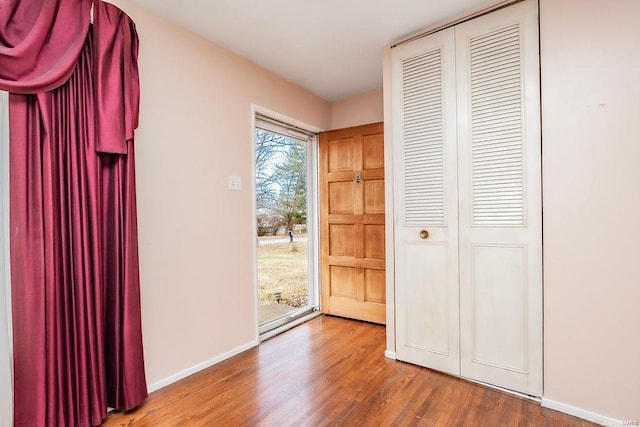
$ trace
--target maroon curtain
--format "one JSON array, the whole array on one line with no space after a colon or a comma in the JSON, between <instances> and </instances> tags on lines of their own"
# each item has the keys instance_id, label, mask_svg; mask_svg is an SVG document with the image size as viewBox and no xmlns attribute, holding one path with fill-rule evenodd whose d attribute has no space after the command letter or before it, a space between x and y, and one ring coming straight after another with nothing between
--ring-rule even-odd
<instances>
[{"instance_id":1,"label":"maroon curtain","mask_svg":"<svg viewBox=\"0 0 640 427\"><path fill-rule=\"evenodd\" d=\"M15 93L35 93L49 90L59 86L65 82L73 71L87 34L92 1L82 0L0 0L0 88Z\"/></svg>"},{"instance_id":2,"label":"maroon curtain","mask_svg":"<svg viewBox=\"0 0 640 427\"><path fill-rule=\"evenodd\" d=\"M115 6L97 0L94 12L94 25L83 37L83 44L69 78L54 90L46 91L52 83L39 79L45 90L36 94L16 94L15 88L5 86L0 72L0 88L12 91L10 98L10 205L12 292L14 336L14 422L16 426L74 426L97 425L105 418L107 406L127 410L139 405L147 395L143 361L139 286L133 130L137 125L138 100L137 37L133 22ZM59 3L57 11L76 0L44 0L42 8L31 12L41 14L49 4ZM6 44L7 23L0 20L0 44ZM4 0L0 0L0 18L4 19ZM0 54L0 70L6 69ZM86 1L75 5L86 7Z\"/></svg>"}]
</instances>

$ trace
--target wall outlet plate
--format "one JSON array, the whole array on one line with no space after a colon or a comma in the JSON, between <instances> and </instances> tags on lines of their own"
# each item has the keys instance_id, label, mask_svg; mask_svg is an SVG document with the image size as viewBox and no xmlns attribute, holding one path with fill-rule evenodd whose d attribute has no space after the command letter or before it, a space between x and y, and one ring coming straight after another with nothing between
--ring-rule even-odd
<instances>
[{"instance_id":1,"label":"wall outlet plate","mask_svg":"<svg viewBox=\"0 0 640 427\"><path fill-rule=\"evenodd\" d=\"M232 191L241 191L242 187L241 178L240 176L229 176L228 181L228 189Z\"/></svg>"}]
</instances>

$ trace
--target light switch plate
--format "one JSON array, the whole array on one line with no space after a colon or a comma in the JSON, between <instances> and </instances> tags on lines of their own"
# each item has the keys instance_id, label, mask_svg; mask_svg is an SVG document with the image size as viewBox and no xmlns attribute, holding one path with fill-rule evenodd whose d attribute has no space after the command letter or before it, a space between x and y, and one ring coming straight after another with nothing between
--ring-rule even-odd
<instances>
[{"instance_id":1,"label":"light switch plate","mask_svg":"<svg viewBox=\"0 0 640 427\"><path fill-rule=\"evenodd\" d=\"M241 178L240 176L229 176L228 183L228 189L234 191L241 191L242 187Z\"/></svg>"}]
</instances>

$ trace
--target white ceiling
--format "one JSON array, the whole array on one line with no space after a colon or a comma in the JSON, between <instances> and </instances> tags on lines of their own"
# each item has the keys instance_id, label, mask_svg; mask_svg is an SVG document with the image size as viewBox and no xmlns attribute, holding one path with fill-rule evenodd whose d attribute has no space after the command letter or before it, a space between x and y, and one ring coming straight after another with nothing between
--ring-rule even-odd
<instances>
[{"instance_id":1,"label":"white ceiling","mask_svg":"<svg viewBox=\"0 0 640 427\"><path fill-rule=\"evenodd\" d=\"M137 4L238 54L315 93L328 101L334 101L382 86L382 50L384 46L415 32L492 2L488 0L323 0L193 0L186 2L171 0L132 0Z\"/></svg>"}]
</instances>

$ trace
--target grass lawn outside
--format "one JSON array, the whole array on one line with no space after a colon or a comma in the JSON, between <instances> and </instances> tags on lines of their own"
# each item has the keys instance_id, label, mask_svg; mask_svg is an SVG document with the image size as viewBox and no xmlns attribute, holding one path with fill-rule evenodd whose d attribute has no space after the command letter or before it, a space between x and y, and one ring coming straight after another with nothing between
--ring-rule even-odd
<instances>
[{"instance_id":1,"label":"grass lawn outside","mask_svg":"<svg viewBox=\"0 0 640 427\"><path fill-rule=\"evenodd\" d=\"M308 297L308 268L307 241L296 241L292 243L288 242L280 243L259 244L257 248L258 260L258 304L266 304L275 303L274 292L281 292L280 304L284 304L294 308L307 306Z\"/></svg>"}]
</instances>

